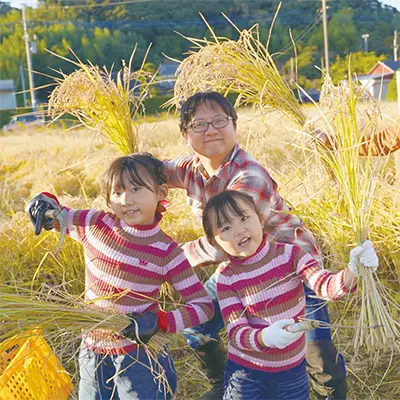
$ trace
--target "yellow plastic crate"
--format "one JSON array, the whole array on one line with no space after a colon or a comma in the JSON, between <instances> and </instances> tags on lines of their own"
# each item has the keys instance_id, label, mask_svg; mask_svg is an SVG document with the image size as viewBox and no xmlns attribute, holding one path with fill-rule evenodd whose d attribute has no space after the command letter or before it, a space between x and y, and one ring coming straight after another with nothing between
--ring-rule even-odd
<instances>
[{"instance_id":1,"label":"yellow plastic crate","mask_svg":"<svg viewBox=\"0 0 400 400\"><path fill-rule=\"evenodd\" d=\"M0 344L0 400L67 400L72 392L73 388L70 377L63 367L61 363L42 336L37 335L26 337L18 337L10 339Z\"/></svg>"}]
</instances>

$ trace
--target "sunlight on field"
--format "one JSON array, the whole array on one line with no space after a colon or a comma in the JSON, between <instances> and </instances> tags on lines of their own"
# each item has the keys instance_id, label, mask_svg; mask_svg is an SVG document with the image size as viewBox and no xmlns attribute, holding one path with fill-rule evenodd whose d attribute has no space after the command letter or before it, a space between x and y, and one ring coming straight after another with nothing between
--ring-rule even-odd
<instances>
[{"instance_id":1,"label":"sunlight on field","mask_svg":"<svg viewBox=\"0 0 400 400\"><path fill-rule=\"evenodd\" d=\"M48 191L56 194L63 204L73 207L88 207L105 208L105 202L100 191L101 174L112 159L120 154L102 137L84 129L65 131L50 128L30 132L24 131L0 136L0 263L3 267L0 273L0 283L31 282L39 264L47 251L54 251L58 238L53 233L46 233L40 237L35 237L27 215L23 211L26 201L39 192ZM250 109L242 109L239 113L238 128L239 142L266 167L278 184L282 195L304 218L319 239L328 241L312 223L312 212L307 209L307 202L314 190L324 184L323 171L319 175L309 176L309 183L300 172L304 166L304 149L307 145L307 138L279 114L274 112L262 117ZM389 363L391 355L382 351L373 358L366 354L354 360L351 340L353 333L352 326L356 323L349 311L356 304L354 300L346 300L331 307L333 320L340 326L335 332L335 341L340 352L345 356L349 370L349 399L359 400L372 398L383 399L400 398L400 364L398 360ZM82 248L67 238L56 263L50 256L45 260L38 275L38 281L56 285L67 282L70 291L76 294L82 291L84 265ZM140 141L142 150L148 151L161 159L170 158L191 153L179 134L177 115L167 119L145 122L141 125ZM185 345L182 337L177 335L172 340L171 348L175 359L179 378L178 399L196 399L209 385L192 351ZM169 197L171 205L162 222L163 228L179 242L190 240L201 234L201 224L192 216L183 191L171 190ZM400 271L400 230L394 230L387 234L387 244L376 232L377 247L385 261L385 268L380 277L392 287L398 287ZM398 218L400 204L393 160L390 156L387 178L388 184L386 195L396 210L386 210L381 218ZM76 373L76 359L69 360L73 349L63 349L61 343L55 343L58 353L71 373ZM379 122L379 128L388 127L397 116L397 104L386 103L381 106L388 117ZM329 268L334 260L344 262L348 250L343 247L341 254L333 256L326 263ZM312 116L318 115L311 105L304 108ZM321 248L332 249L332 243L321 242ZM198 272L203 279L213 270ZM311 215L309 223L306 215Z\"/></svg>"}]
</instances>

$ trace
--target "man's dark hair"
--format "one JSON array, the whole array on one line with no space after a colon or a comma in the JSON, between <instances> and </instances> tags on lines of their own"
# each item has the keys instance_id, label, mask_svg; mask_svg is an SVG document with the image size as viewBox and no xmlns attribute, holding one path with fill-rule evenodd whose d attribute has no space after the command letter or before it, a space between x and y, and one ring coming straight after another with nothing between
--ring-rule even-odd
<instances>
[{"instance_id":1,"label":"man's dark hair","mask_svg":"<svg viewBox=\"0 0 400 400\"><path fill-rule=\"evenodd\" d=\"M214 231L215 227L220 228L225 223L230 221L232 215L241 217L245 215L243 210L239 205L239 201L240 201L252 208L259 215L260 221L262 218L262 213L256 205L253 198L249 195L243 192L238 191L228 190L214 196L208 201L204 209L202 220L204 231L210 243L215 244Z\"/></svg>"},{"instance_id":2,"label":"man's dark hair","mask_svg":"<svg viewBox=\"0 0 400 400\"><path fill-rule=\"evenodd\" d=\"M223 111L228 117L232 117L232 121L235 128L236 128L237 114L233 106L228 99L219 93L212 91L206 92L199 92L193 95L185 101L182 105L180 112L180 129L183 133L188 127L198 107L203 104L211 108L220 107Z\"/></svg>"},{"instance_id":3,"label":"man's dark hair","mask_svg":"<svg viewBox=\"0 0 400 400\"><path fill-rule=\"evenodd\" d=\"M103 175L103 183L107 204L110 205L110 195L115 187L124 189L123 178L125 172L131 184L137 186L143 186L154 192L157 186L168 183L165 173L163 163L149 153L143 153L137 153L127 156L120 157L113 161Z\"/></svg>"}]
</instances>

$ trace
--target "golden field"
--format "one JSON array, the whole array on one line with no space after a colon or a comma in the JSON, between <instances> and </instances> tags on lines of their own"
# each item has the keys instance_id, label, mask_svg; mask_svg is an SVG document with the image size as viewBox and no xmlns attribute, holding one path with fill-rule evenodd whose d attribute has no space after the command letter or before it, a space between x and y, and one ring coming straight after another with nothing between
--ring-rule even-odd
<instances>
[{"instance_id":1,"label":"golden field","mask_svg":"<svg viewBox=\"0 0 400 400\"><path fill-rule=\"evenodd\" d=\"M56 261L49 253L55 250L59 238L51 232L35 237L29 218L23 211L26 201L41 191L54 192L65 205L84 208L90 207L105 208L105 202L100 191L100 178L103 171L112 159L120 155L102 136L86 129L62 130L49 129L26 131L0 136L0 164L0 284L31 284L35 275L35 284L61 285L75 295L83 291L84 264L82 248L71 240L66 239ZM333 231L320 208L314 208L316 199L327 211L334 196L340 196L340 189L330 182L325 170L311 161L308 154L308 139L277 112L263 116L250 109L243 109L239 111L238 130L238 141L263 164L277 182L281 194L302 218L317 237L326 258L326 267L339 269L346 265L348 250L355 244L349 241L349 232ZM382 350L373 354L361 351L355 358L352 343L358 307L357 295L331 306L331 318L336 327L334 339L340 352L345 356L349 373L349 400L378 399L395 399L400 397L400 354ZM370 234L381 260L380 278L399 302L400 264L400 178L395 171L395 155L390 155L382 179L385 184L375 205L378 209ZM177 115L162 114L159 118L144 120L140 126L140 149L147 151L162 159L171 158L190 153L179 133ZM195 356L179 334L172 338L171 347L176 363L179 380L178 399L195 399L209 387ZM173 189L168 196L171 204L162 223L163 229L179 242L190 240L201 234L201 224L191 214L185 200L185 192ZM73 353L77 343L64 345L56 340L52 344L70 372L76 375L76 358ZM396 104L380 104L385 117L379 123L379 129L390 125L397 114ZM203 280L213 269L198 271ZM304 108L312 116L317 114L311 105Z\"/></svg>"}]
</instances>

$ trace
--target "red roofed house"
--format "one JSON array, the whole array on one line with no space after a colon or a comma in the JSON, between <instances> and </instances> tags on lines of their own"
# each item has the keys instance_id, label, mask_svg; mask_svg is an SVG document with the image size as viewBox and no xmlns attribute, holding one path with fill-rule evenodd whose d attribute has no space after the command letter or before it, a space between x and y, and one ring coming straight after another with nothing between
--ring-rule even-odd
<instances>
[{"instance_id":1,"label":"red roofed house","mask_svg":"<svg viewBox=\"0 0 400 400\"><path fill-rule=\"evenodd\" d=\"M378 61L376 65L368 72L368 74L362 76L358 76L355 80L359 81L362 85L373 97L381 100L385 100L388 90L388 86L390 82L394 79L395 72L400 69L400 61Z\"/></svg>"}]
</instances>

